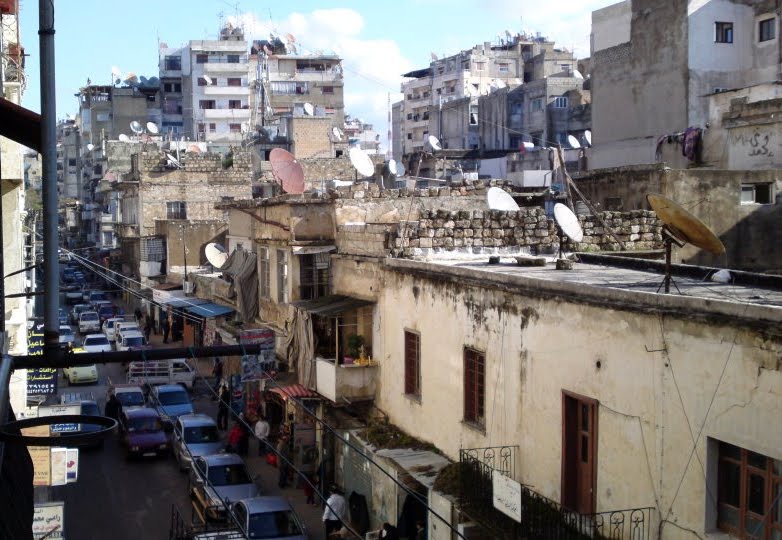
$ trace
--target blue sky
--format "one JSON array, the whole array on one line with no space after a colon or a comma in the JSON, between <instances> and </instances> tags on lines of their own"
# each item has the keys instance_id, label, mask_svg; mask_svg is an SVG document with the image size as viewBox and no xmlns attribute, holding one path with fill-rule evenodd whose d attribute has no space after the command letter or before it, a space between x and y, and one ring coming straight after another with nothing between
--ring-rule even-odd
<instances>
[{"instance_id":1,"label":"blue sky","mask_svg":"<svg viewBox=\"0 0 782 540\"><path fill-rule=\"evenodd\" d=\"M580 58L589 55L590 11L612 4L617 0L550 0L544 3L524 0L397 0L392 2L358 1L333 2L305 0L283 3L254 1L232 2L228 0L185 0L118 2L99 0L55 0L57 116L61 118L78 110L75 94L90 79L93 84L109 84L112 66L149 77L157 75L158 40L175 47L191 39L215 39L222 20L241 20L248 38L265 37L271 27L283 35L289 32L296 36L300 51L335 51L344 58L346 112L374 124L377 131L384 135L387 128L387 95L392 92L392 101L397 101L401 72L428 66L432 52L441 56L455 53L478 43L494 40L506 30L540 32L564 47L574 49ZM29 0L21 5L22 41L27 53L28 84L23 104L33 110L40 111L37 1Z\"/></svg>"}]
</instances>

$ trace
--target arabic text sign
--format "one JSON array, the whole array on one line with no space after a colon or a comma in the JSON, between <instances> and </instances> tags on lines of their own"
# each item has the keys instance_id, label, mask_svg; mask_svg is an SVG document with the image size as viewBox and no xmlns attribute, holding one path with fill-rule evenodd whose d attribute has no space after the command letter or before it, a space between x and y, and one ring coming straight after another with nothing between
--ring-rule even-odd
<instances>
[{"instance_id":1,"label":"arabic text sign","mask_svg":"<svg viewBox=\"0 0 782 540\"><path fill-rule=\"evenodd\" d=\"M81 406L78 404L64 405L39 406L38 411L38 417L50 416L71 415L77 415L81 414ZM68 423L66 424L52 424L50 429L52 433L59 433L74 432L78 431L78 424L74 423Z\"/></svg>"},{"instance_id":2,"label":"arabic text sign","mask_svg":"<svg viewBox=\"0 0 782 540\"><path fill-rule=\"evenodd\" d=\"M36 504L34 510L33 523L32 527L33 537L37 540L44 538L48 540L53 539L61 539L65 537L63 530L64 524L64 502L53 502L55 503Z\"/></svg>"},{"instance_id":3,"label":"arabic text sign","mask_svg":"<svg viewBox=\"0 0 782 540\"><path fill-rule=\"evenodd\" d=\"M517 522L521 522L521 484L495 470L492 473L493 505L496 509L512 518Z\"/></svg>"},{"instance_id":4,"label":"arabic text sign","mask_svg":"<svg viewBox=\"0 0 782 540\"><path fill-rule=\"evenodd\" d=\"M57 392L57 368L32 368L27 370L27 391L28 395L55 395ZM39 327L28 332L28 355L43 355L44 349L44 335Z\"/></svg>"}]
</instances>

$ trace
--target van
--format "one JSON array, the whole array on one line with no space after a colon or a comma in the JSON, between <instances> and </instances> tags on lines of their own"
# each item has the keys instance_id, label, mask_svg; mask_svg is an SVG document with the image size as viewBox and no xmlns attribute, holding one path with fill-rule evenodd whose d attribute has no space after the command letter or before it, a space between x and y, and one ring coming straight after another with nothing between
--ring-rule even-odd
<instances>
[{"instance_id":1,"label":"van","mask_svg":"<svg viewBox=\"0 0 782 540\"><path fill-rule=\"evenodd\" d=\"M83 311L79 316L78 328L80 333L83 334L91 332L100 332L100 319L97 312L93 311Z\"/></svg>"},{"instance_id":2,"label":"van","mask_svg":"<svg viewBox=\"0 0 782 540\"><path fill-rule=\"evenodd\" d=\"M130 349L138 349L144 346L147 343L142 332L125 330L118 337L115 342L116 351L126 351Z\"/></svg>"}]
</instances>

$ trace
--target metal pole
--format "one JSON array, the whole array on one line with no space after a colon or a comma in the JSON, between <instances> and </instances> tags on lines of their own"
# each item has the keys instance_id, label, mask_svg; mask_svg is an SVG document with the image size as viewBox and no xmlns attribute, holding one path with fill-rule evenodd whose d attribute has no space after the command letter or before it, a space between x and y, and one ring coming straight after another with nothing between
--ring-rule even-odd
<instances>
[{"instance_id":1,"label":"metal pole","mask_svg":"<svg viewBox=\"0 0 782 540\"><path fill-rule=\"evenodd\" d=\"M41 103L41 133L43 220L44 250L44 289L46 293L44 300L44 354L56 353L58 346L58 313L59 291L58 252L58 225L56 159L56 116L54 26L54 6L52 0L39 0L40 83Z\"/></svg>"}]
</instances>

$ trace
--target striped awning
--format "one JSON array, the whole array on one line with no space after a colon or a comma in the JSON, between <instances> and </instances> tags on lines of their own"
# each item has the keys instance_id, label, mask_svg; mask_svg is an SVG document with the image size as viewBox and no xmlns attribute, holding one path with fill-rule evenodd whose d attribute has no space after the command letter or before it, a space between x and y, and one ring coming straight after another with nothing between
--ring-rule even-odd
<instances>
[{"instance_id":1,"label":"striped awning","mask_svg":"<svg viewBox=\"0 0 782 540\"><path fill-rule=\"evenodd\" d=\"M290 384L292 385L274 387L270 391L279 395L285 400L292 398L315 398L319 397L318 394L300 384Z\"/></svg>"}]
</instances>

